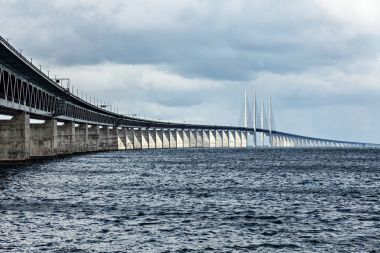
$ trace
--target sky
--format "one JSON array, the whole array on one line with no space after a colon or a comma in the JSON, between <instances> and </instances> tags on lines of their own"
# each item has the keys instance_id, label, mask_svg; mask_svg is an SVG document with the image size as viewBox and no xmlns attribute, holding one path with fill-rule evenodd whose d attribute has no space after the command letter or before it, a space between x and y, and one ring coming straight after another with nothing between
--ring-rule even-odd
<instances>
[{"instance_id":1,"label":"sky","mask_svg":"<svg viewBox=\"0 0 380 253\"><path fill-rule=\"evenodd\" d=\"M249 98L256 89L258 99L267 102L271 95L277 130L309 136L344 140L380 143L380 136L377 131L380 126L380 10L380 2L373 0L215 0L54 0L0 0L0 35L5 38L15 47L52 76L69 77L75 89L84 90L88 95L113 104L120 112L137 113L142 116L167 120L229 125L237 125L241 117L244 90L248 91Z\"/></svg>"}]
</instances>

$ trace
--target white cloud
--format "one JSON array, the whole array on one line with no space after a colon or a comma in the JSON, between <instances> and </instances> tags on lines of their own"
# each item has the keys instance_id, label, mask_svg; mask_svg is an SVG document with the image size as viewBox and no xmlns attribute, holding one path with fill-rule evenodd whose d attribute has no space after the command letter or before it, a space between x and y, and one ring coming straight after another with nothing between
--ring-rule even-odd
<instances>
[{"instance_id":1,"label":"white cloud","mask_svg":"<svg viewBox=\"0 0 380 253\"><path fill-rule=\"evenodd\" d=\"M354 34L370 33L373 34L378 35L378 31L380 26L380 2L376 0L333 0L335 1L327 0L315 0L318 5L328 14L330 18L342 24L347 28L346 32L351 32Z\"/></svg>"},{"instance_id":2,"label":"white cloud","mask_svg":"<svg viewBox=\"0 0 380 253\"><path fill-rule=\"evenodd\" d=\"M108 62L98 64L96 65L78 65L67 67L62 67L58 66L52 67L52 75L56 75L60 77L66 76L70 76L72 84L84 90L91 90L95 92L98 92L110 89L112 86L112 89L126 89L135 88L147 90L149 92L176 92L199 91L204 91L210 89L215 89L220 88L221 84L219 82L211 80L197 78L193 79L186 78L178 74L169 72L159 66L147 65L141 65L119 64Z\"/></svg>"}]
</instances>

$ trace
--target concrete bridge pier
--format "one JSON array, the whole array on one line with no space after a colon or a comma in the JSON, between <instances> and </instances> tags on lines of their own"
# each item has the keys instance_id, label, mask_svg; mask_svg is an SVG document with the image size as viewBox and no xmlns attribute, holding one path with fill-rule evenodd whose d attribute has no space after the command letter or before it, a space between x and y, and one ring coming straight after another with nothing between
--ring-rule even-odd
<instances>
[{"instance_id":1,"label":"concrete bridge pier","mask_svg":"<svg viewBox=\"0 0 380 253\"><path fill-rule=\"evenodd\" d=\"M29 141L30 137L30 115L25 113L21 113L13 116L11 120L0 120L0 156L2 161L7 161L20 160L18 161L26 160L30 158L30 145Z\"/></svg>"},{"instance_id":2,"label":"concrete bridge pier","mask_svg":"<svg viewBox=\"0 0 380 253\"><path fill-rule=\"evenodd\" d=\"M204 130L200 132L202 132L202 147L205 148L210 148L210 131L208 130Z\"/></svg>"},{"instance_id":3,"label":"concrete bridge pier","mask_svg":"<svg viewBox=\"0 0 380 253\"><path fill-rule=\"evenodd\" d=\"M203 146L203 131L201 130L196 130L196 147L198 148L202 148Z\"/></svg>"},{"instance_id":4,"label":"concrete bridge pier","mask_svg":"<svg viewBox=\"0 0 380 253\"><path fill-rule=\"evenodd\" d=\"M246 148L248 145L248 132L246 131L241 131L241 147Z\"/></svg>"},{"instance_id":5,"label":"concrete bridge pier","mask_svg":"<svg viewBox=\"0 0 380 253\"><path fill-rule=\"evenodd\" d=\"M126 131L126 149L134 149L134 128L127 128Z\"/></svg>"},{"instance_id":6,"label":"concrete bridge pier","mask_svg":"<svg viewBox=\"0 0 380 253\"><path fill-rule=\"evenodd\" d=\"M57 121L53 119L51 120L47 120L41 124L30 124L30 157L46 157L55 156L57 153Z\"/></svg>"},{"instance_id":7,"label":"concrete bridge pier","mask_svg":"<svg viewBox=\"0 0 380 253\"><path fill-rule=\"evenodd\" d=\"M88 124L80 124L77 126L75 126L75 152L87 152L88 150Z\"/></svg>"},{"instance_id":8,"label":"concrete bridge pier","mask_svg":"<svg viewBox=\"0 0 380 253\"><path fill-rule=\"evenodd\" d=\"M236 147L235 136L235 132L233 131L228 131L228 137L229 143L228 147L230 148L234 148Z\"/></svg>"},{"instance_id":9,"label":"concrete bridge pier","mask_svg":"<svg viewBox=\"0 0 380 253\"><path fill-rule=\"evenodd\" d=\"M177 144L176 148L184 148L184 131L182 130L176 130L176 136Z\"/></svg>"},{"instance_id":10,"label":"concrete bridge pier","mask_svg":"<svg viewBox=\"0 0 380 253\"><path fill-rule=\"evenodd\" d=\"M70 154L75 152L74 148L72 147L75 147L75 123L73 122L64 122L64 124L57 127L57 137L58 135L57 142L57 154Z\"/></svg>"},{"instance_id":11,"label":"concrete bridge pier","mask_svg":"<svg viewBox=\"0 0 380 253\"><path fill-rule=\"evenodd\" d=\"M163 130L161 129L157 129L159 130L155 130L156 134L156 147L157 149L161 149L164 148L163 145Z\"/></svg>"},{"instance_id":12,"label":"concrete bridge pier","mask_svg":"<svg viewBox=\"0 0 380 253\"><path fill-rule=\"evenodd\" d=\"M87 146L87 151L91 152L92 151L98 151L99 149L100 141L100 129L99 125L91 125L88 129L88 134L87 141L88 139Z\"/></svg>"},{"instance_id":13,"label":"concrete bridge pier","mask_svg":"<svg viewBox=\"0 0 380 253\"><path fill-rule=\"evenodd\" d=\"M149 149L149 130L147 129L141 129L139 130L141 134L141 149Z\"/></svg>"},{"instance_id":14,"label":"concrete bridge pier","mask_svg":"<svg viewBox=\"0 0 380 253\"><path fill-rule=\"evenodd\" d=\"M171 130L166 129L164 130L163 131L163 148L170 148L170 133L169 131Z\"/></svg>"},{"instance_id":15,"label":"concrete bridge pier","mask_svg":"<svg viewBox=\"0 0 380 253\"><path fill-rule=\"evenodd\" d=\"M149 133L148 139L149 139L148 143L149 149L155 149L157 148L156 144L157 142L156 138L157 138L156 130L154 129L152 130L148 130L148 135Z\"/></svg>"},{"instance_id":16,"label":"concrete bridge pier","mask_svg":"<svg viewBox=\"0 0 380 253\"><path fill-rule=\"evenodd\" d=\"M173 149L173 148L177 148L177 131L175 130L168 130L169 132L169 147Z\"/></svg>"},{"instance_id":17,"label":"concrete bridge pier","mask_svg":"<svg viewBox=\"0 0 380 253\"><path fill-rule=\"evenodd\" d=\"M142 133L141 129L134 129L133 132L133 137L134 149L142 149Z\"/></svg>"},{"instance_id":18,"label":"concrete bridge pier","mask_svg":"<svg viewBox=\"0 0 380 253\"><path fill-rule=\"evenodd\" d=\"M191 130L189 131L190 133L190 148L196 148L197 146L197 131L195 130Z\"/></svg>"},{"instance_id":19,"label":"concrete bridge pier","mask_svg":"<svg viewBox=\"0 0 380 253\"><path fill-rule=\"evenodd\" d=\"M230 144L229 139L229 131L227 130L222 130L222 147L225 148L229 147Z\"/></svg>"},{"instance_id":20,"label":"concrete bridge pier","mask_svg":"<svg viewBox=\"0 0 380 253\"><path fill-rule=\"evenodd\" d=\"M241 131L233 131L235 136L235 147L240 148L242 147L242 144Z\"/></svg>"},{"instance_id":21,"label":"concrete bridge pier","mask_svg":"<svg viewBox=\"0 0 380 253\"><path fill-rule=\"evenodd\" d=\"M218 148L222 148L223 146L223 131L220 131L216 130L215 133L215 147Z\"/></svg>"},{"instance_id":22,"label":"concrete bridge pier","mask_svg":"<svg viewBox=\"0 0 380 253\"><path fill-rule=\"evenodd\" d=\"M191 133L190 132L192 131L188 130L184 130L183 133L183 147L186 148L190 148L190 135Z\"/></svg>"},{"instance_id":23,"label":"concrete bridge pier","mask_svg":"<svg viewBox=\"0 0 380 253\"><path fill-rule=\"evenodd\" d=\"M113 131L111 131L111 137L113 137L112 147L110 147L114 150L125 150L126 148L126 132L125 128L114 126Z\"/></svg>"},{"instance_id":24,"label":"concrete bridge pier","mask_svg":"<svg viewBox=\"0 0 380 253\"><path fill-rule=\"evenodd\" d=\"M209 147L212 148L216 148L216 131L214 130L210 130L209 133L209 139L210 143Z\"/></svg>"}]
</instances>

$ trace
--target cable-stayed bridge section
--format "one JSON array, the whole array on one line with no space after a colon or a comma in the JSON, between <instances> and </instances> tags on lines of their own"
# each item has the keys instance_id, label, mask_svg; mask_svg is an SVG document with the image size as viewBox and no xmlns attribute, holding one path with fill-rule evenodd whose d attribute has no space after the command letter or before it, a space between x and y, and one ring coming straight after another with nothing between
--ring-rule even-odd
<instances>
[{"instance_id":1,"label":"cable-stayed bridge section","mask_svg":"<svg viewBox=\"0 0 380 253\"><path fill-rule=\"evenodd\" d=\"M276 148L285 147L380 147L378 144L344 141L320 138L311 137L288 133L275 130L275 123L271 97L269 97L268 112L266 111L264 99L261 103L259 108L255 91L253 94L251 101L248 97L247 92L245 90L241 121L238 125L242 125L245 129L249 129L253 136L253 146L256 147L260 146L262 147L266 146L267 141L267 146ZM258 136L259 134L261 143L258 142Z\"/></svg>"},{"instance_id":2,"label":"cable-stayed bridge section","mask_svg":"<svg viewBox=\"0 0 380 253\"><path fill-rule=\"evenodd\" d=\"M248 146L248 136L253 134L256 147L256 134L259 133L268 138L270 146L277 147L334 146L367 146L367 144L333 141L299 136L281 132L272 131L271 127L267 128L252 127L244 126L240 127L174 123L142 119L123 115L106 110L91 100L89 101L82 98L70 91L70 87L62 87L56 80L49 77L11 46L7 41L0 37L0 114L10 115L12 119L0 120L0 161L13 161L67 154L108 150L172 148L244 148ZM31 123L31 119L42 120L43 123Z\"/></svg>"}]
</instances>

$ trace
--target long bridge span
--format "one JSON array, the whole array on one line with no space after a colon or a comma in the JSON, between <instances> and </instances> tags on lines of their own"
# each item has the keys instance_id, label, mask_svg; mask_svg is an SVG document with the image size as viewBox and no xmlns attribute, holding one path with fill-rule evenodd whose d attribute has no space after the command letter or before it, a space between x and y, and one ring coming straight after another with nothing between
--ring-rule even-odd
<instances>
[{"instance_id":1,"label":"long bridge span","mask_svg":"<svg viewBox=\"0 0 380 253\"><path fill-rule=\"evenodd\" d=\"M0 114L13 116L8 120L0 120L0 161L16 161L34 158L85 152L108 150L166 148L194 148L199 147L206 148L244 148L248 146L248 136L253 134L256 146L256 135L260 134L266 137L270 146L275 147L368 147L374 144L322 139L298 135L256 127L247 127L177 123L149 120L122 115L105 109L94 103L83 99L69 89L58 84L56 80L49 77L0 36ZM31 118L45 121L39 125L30 123Z\"/></svg>"}]
</instances>

